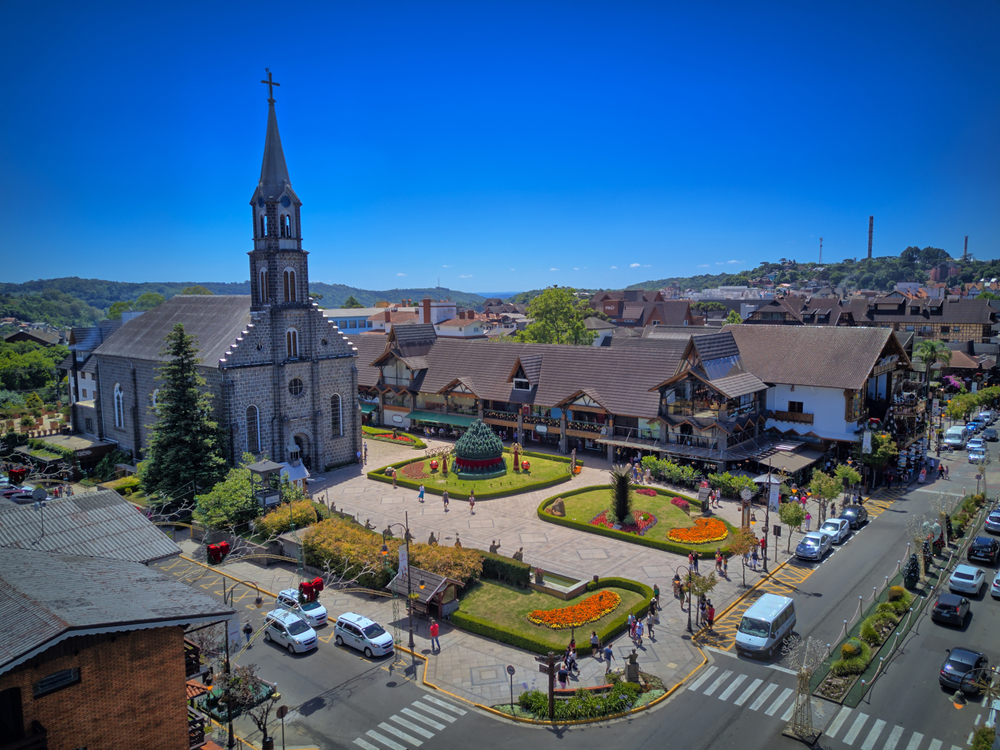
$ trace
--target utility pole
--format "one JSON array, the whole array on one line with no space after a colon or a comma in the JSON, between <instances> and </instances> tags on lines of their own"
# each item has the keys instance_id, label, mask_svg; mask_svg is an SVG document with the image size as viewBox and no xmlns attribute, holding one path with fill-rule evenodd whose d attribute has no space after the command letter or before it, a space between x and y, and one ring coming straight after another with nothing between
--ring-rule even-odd
<instances>
[{"instance_id":1,"label":"utility pole","mask_svg":"<svg viewBox=\"0 0 1000 750\"><path fill-rule=\"evenodd\" d=\"M869 219L868 242L868 259L872 259L873 235L873 225L874 217L870 215Z\"/></svg>"},{"instance_id":2,"label":"utility pole","mask_svg":"<svg viewBox=\"0 0 1000 750\"><path fill-rule=\"evenodd\" d=\"M966 235L964 238L964 248L962 258L963 262L968 260L968 241L969 237Z\"/></svg>"},{"instance_id":3,"label":"utility pole","mask_svg":"<svg viewBox=\"0 0 1000 750\"><path fill-rule=\"evenodd\" d=\"M819 239L819 257L818 264L822 266L822 251L823 239L821 236Z\"/></svg>"}]
</instances>

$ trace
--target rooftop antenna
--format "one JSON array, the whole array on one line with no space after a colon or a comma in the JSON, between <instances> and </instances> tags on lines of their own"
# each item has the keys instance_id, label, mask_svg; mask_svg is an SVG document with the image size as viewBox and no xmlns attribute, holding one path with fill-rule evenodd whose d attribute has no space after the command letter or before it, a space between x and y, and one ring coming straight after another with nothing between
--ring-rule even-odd
<instances>
[{"instance_id":1,"label":"rooftop antenna","mask_svg":"<svg viewBox=\"0 0 1000 750\"><path fill-rule=\"evenodd\" d=\"M874 217L870 215L869 219L868 240L868 259L872 259L873 232L873 223Z\"/></svg>"},{"instance_id":2,"label":"rooftop antenna","mask_svg":"<svg viewBox=\"0 0 1000 750\"><path fill-rule=\"evenodd\" d=\"M819 265L822 265L822 251L823 239L821 236L819 239L819 259L818 261Z\"/></svg>"}]
</instances>

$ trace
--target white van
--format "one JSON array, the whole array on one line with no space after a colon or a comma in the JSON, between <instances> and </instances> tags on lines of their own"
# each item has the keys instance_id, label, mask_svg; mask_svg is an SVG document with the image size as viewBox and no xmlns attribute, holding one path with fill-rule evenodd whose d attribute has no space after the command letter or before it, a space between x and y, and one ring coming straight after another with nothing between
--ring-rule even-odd
<instances>
[{"instance_id":1,"label":"white van","mask_svg":"<svg viewBox=\"0 0 1000 750\"><path fill-rule=\"evenodd\" d=\"M963 426L956 425L948 429L945 433L943 444L953 449L959 450L965 448L969 434L967 429Z\"/></svg>"},{"instance_id":2,"label":"white van","mask_svg":"<svg viewBox=\"0 0 1000 750\"><path fill-rule=\"evenodd\" d=\"M793 632L797 620L792 598L769 593L763 595L745 612L736 635L735 646L737 653L756 658L769 658L781 645L786 637Z\"/></svg>"}]
</instances>

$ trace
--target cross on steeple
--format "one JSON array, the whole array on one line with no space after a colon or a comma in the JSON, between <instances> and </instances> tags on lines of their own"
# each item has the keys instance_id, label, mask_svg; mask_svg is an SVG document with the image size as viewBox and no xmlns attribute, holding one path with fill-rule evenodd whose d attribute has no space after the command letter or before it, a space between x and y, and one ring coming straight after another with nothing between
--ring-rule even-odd
<instances>
[{"instance_id":1,"label":"cross on steeple","mask_svg":"<svg viewBox=\"0 0 1000 750\"><path fill-rule=\"evenodd\" d=\"M280 83L273 82L272 75L269 68L265 68L266 72L268 76L267 80L263 80L260 82L268 85L269 89L269 93L268 104L274 104L275 100L273 97L273 86L280 86Z\"/></svg>"}]
</instances>

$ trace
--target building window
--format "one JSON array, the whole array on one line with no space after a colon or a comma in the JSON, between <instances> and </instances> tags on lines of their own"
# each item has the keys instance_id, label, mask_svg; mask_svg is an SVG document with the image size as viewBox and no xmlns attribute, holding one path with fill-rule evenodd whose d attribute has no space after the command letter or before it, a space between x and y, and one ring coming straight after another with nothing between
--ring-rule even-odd
<instances>
[{"instance_id":1,"label":"building window","mask_svg":"<svg viewBox=\"0 0 1000 750\"><path fill-rule=\"evenodd\" d=\"M332 436L337 437L342 435L342 424L341 401L339 394L334 394L331 398L331 414Z\"/></svg>"},{"instance_id":2,"label":"building window","mask_svg":"<svg viewBox=\"0 0 1000 750\"><path fill-rule=\"evenodd\" d=\"M356 320L352 320L350 321L349 322L349 328L356 329L357 327L357 322Z\"/></svg>"},{"instance_id":3,"label":"building window","mask_svg":"<svg viewBox=\"0 0 1000 750\"><path fill-rule=\"evenodd\" d=\"M529 381L525 379L521 378L513 378L513 388L516 390L530 390L531 386Z\"/></svg>"},{"instance_id":4,"label":"building window","mask_svg":"<svg viewBox=\"0 0 1000 750\"><path fill-rule=\"evenodd\" d=\"M280 219L280 236L283 238L291 238L290 223L290 216L287 214L283 214Z\"/></svg>"},{"instance_id":5,"label":"building window","mask_svg":"<svg viewBox=\"0 0 1000 750\"><path fill-rule=\"evenodd\" d=\"M297 339L297 331L294 329L289 329L286 333L286 349L288 358L298 358Z\"/></svg>"},{"instance_id":6,"label":"building window","mask_svg":"<svg viewBox=\"0 0 1000 750\"><path fill-rule=\"evenodd\" d=\"M259 415L258 408L254 405L250 405L246 411L246 434L247 450L252 453L256 453L260 452Z\"/></svg>"},{"instance_id":7,"label":"building window","mask_svg":"<svg viewBox=\"0 0 1000 750\"><path fill-rule=\"evenodd\" d=\"M297 396L302 394L304 388L303 384L301 380L297 378L293 378L289 383L288 389L290 394L293 396Z\"/></svg>"},{"instance_id":8,"label":"building window","mask_svg":"<svg viewBox=\"0 0 1000 750\"><path fill-rule=\"evenodd\" d=\"M82 399L85 400L88 398L87 391L86 389L82 389Z\"/></svg>"},{"instance_id":9,"label":"building window","mask_svg":"<svg viewBox=\"0 0 1000 750\"><path fill-rule=\"evenodd\" d=\"M788 401L788 411L794 413L803 413L803 402Z\"/></svg>"},{"instance_id":10,"label":"building window","mask_svg":"<svg viewBox=\"0 0 1000 750\"><path fill-rule=\"evenodd\" d=\"M93 419L89 417L85 419L85 431L90 434L93 434Z\"/></svg>"},{"instance_id":11,"label":"building window","mask_svg":"<svg viewBox=\"0 0 1000 750\"><path fill-rule=\"evenodd\" d=\"M262 303L266 303L268 296L267 282L268 274L266 267L259 270L259 301Z\"/></svg>"},{"instance_id":12,"label":"building window","mask_svg":"<svg viewBox=\"0 0 1000 750\"><path fill-rule=\"evenodd\" d=\"M115 427L120 428L124 428L124 396L120 384L116 383L114 389L114 417Z\"/></svg>"},{"instance_id":13,"label":"building window","mask_svg":"<svg viewBox=\"0 0 1000 750\"><path fill-rule=\"evenodd\" d=\"M283 280L284 302L292 302L296 301L296 275L294 269L285 269L283 276Z\"/></svg>"},{"instance_id":14,"label":"building window","mask_svg":"<svg viewBox=\"0 0 1000 750\"><path fill-rule=\"evenodd\" d=\"M80 682L80 673L79 668L72 668L59 671L51 674L34 684L33 692L35 699Z\"/></svg>"},{"instance_id":15,"label":"building window","mask_svg":"<svg viewBox=\"0 0 1000 750\"><path fill-rule=\"evenodd\" d=\"M260 219L260 237L267 237L267 218L265 214L261 214Z\"/></svg>"}]
</instances>

